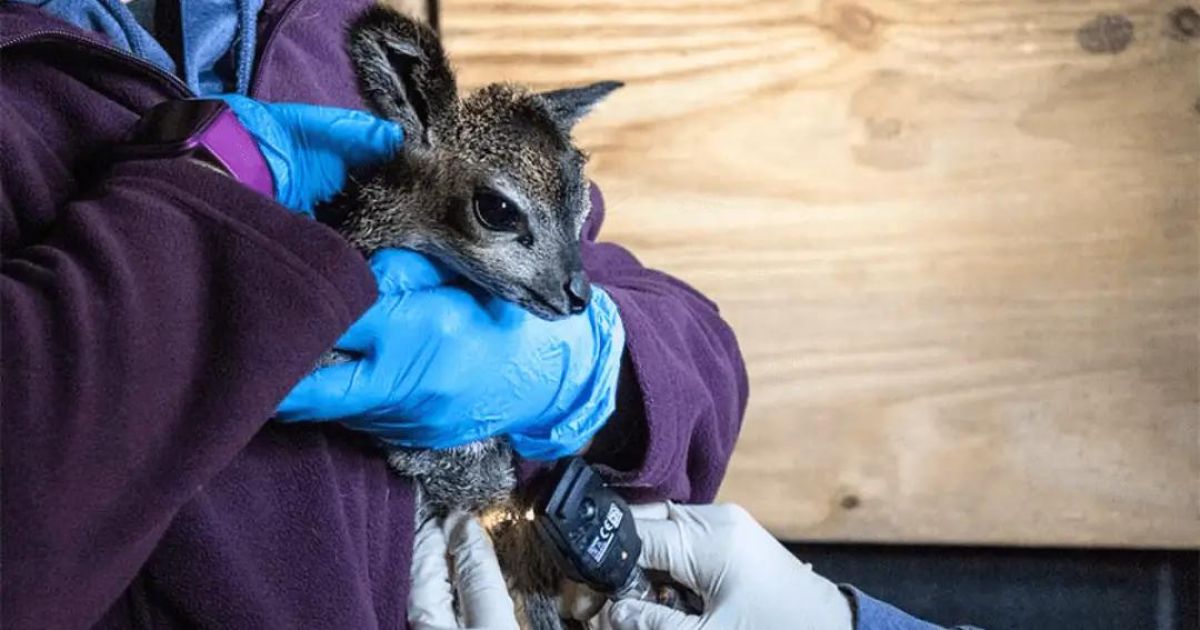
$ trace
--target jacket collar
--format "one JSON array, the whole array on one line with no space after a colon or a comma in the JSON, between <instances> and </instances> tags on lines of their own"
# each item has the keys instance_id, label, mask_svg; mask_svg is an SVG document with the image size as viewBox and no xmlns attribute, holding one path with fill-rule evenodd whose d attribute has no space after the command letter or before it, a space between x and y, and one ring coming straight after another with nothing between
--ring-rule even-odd
<instances>
[{"instance_id":1,"label":"jacket collar","mask_svg":"<svg viewBox=\"0 0 1200 630\"><path fill-rule=\"evenodd\" d=\"M20 3L6 3L0 3L0 48L4 47L41 33L56 33L80 37L102 44L107 44L103 37L76 27L60 19L33 6Z\"/></svg>"},{"instance_id":2,"label":"jacket collar","mask_svg":"<svg viewBox=\"0 0 1200 630\"><path fill-rule=\"evenodd\" d=\"M52 32L67 35L80 36L100 44L109 45L102 36L79 28L33 6L24 4L0 1L0 48L10 45L35 34ZM263 33L268 33L276 27L280 19L295 5L308 0L264 0L262 9L259 16L258 30L261 38Z\"/></svg>"}]
</instances>

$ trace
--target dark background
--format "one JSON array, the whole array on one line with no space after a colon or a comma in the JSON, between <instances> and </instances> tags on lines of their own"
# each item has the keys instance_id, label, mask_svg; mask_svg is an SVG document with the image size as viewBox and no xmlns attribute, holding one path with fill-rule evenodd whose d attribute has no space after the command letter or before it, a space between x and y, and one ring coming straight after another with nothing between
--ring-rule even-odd
<instances>
[{"instance_id":1,"label":"dark background","mask_svg":"<svg viewBox=\"0 0 1200 630\"><path fill-rule=\"evenodd\" d=\"M971 624L987 630L1200 630L1200 551L1040 549L811 544L787 544L797 556L813 565L814 570L835 582L851 584L922 619L942 625Z\"/></svg>"}]
</instances>

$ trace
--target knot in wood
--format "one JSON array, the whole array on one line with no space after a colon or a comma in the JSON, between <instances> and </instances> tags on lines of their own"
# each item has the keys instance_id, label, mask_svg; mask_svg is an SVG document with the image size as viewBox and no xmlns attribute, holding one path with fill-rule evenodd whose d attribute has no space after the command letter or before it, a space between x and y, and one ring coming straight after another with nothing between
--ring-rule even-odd
<instances>
[{"instance_id":1,"label":"knot in wood","mask_svg":"<svg viewBox=\"0 0 1200 630\"><path fill-rule=\"evenodd\" d=\"M821 10L823 26L835 36L856 49L867 50L876 48L879 44L882 19L866 7L853 3L836 0L827 0L822 6Z\"/></svg>"},{"instance_id":2,"label":"knot in wood","mask_svg":"<svg viewBox=\"0 0 1200 630\"><path fill-rule=\"evenodd\" d=\"M1121 52L1132 42L1134 34L1134 27L1131 21L1122 15L1101 14L1086 23L1077 30L1076 35L1080 47L1086 51L1095 54L1116 54Z\"/></svg>"}]
</instances>

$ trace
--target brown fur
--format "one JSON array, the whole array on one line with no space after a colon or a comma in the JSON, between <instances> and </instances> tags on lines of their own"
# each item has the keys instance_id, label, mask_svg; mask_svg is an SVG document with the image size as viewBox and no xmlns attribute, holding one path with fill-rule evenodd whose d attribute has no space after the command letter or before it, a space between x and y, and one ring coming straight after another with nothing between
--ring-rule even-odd
<instances>
[{"instance_id":1,"label":"brown fur","mask_svg":"<svg viewBox=\"0 0 1200 630\"><path fill-rule=\"evenodd\" d=\"M486 289L550 320L569 315L569 296L564 290L573 274L582 274L578 235L590 210L584 173L585 155L570 142L570 127L595 103L621 84L609 82L539 94L515 85L491 84L459 100L452 73L435 34L425 26L386 8L371 9L352 27L350 49L365 97L378 113L400 122L406 131L405 147L397 159L352 184L341 204L347 214L341 231L366 254L383 247L407 247L433 255ZM486 230L472 215L472 204L480 192L497 193L517 205L526 229L513 233Z\"/></svg>"},{"instance_id":2,"label":"brown fur","mask_svg":"<svg viewBox=\"0 0 1200 630\"><path fill-rule=\"evenodd\" d=\"M387 247L406 247L431 255L489 291L549 320L563 317L579 306L579 288L587 288L579 252L580 231L590 209L583 170L586 156L571 142L570 129L592 106L621 84L610 82L539 94L515 85L492 84L460 99L452 72L436 35L427 27L392 10L378 7L368 10L350 29L350 50L363 96L377 114L399 122L405 128L405 146L394 160L371 172L356 174L342 197L317 213L337 223L342 234L365 255ZM482 513L524 514L522 502L514 498L513 453L504 440L493 439L438 451L393 449L388 460L397 471L416 479L420 489L419 520L461 509ZM490 528L524 626L543 630L564 628L555 604L561 576L527 519L500 519ZM504 198L519 216L521 229L496 230L480 217L481 198Z\"/></svg>"}]
</instances>

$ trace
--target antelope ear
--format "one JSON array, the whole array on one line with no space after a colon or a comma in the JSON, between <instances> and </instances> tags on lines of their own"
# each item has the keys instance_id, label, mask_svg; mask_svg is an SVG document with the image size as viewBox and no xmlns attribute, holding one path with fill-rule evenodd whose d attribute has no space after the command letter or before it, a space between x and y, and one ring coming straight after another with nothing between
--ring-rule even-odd
<instances>
[{"instance_id":1,"label":"antelope ear","mask_svg":"<svg viewBox=\"0 0 1200 630\"><path fill-rule=\"evenodd\" d=\"M537 95L546 105L552 118L565 130L569 130L581 119L598 103L624 84L618 81L602 81L585 86L544 92Z\"/></svg>"},{"instance_id":2,"label":"antelope ear","mask_svg":"<svg viewBox=\"0 0 1200 630\"><path fill-rule=\"evenodd\" d=\"M366 10L349 28L349 49L361 92L367 104L377 115L399 122L406 131L406 143L412 140L429 145L429 132L441 117L449 114L457 97L456 81L436 33L424 23L384 6L376 6Z\"/></svg>"}]
</instances>

